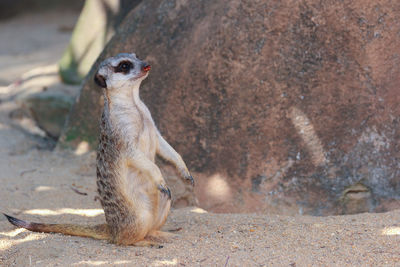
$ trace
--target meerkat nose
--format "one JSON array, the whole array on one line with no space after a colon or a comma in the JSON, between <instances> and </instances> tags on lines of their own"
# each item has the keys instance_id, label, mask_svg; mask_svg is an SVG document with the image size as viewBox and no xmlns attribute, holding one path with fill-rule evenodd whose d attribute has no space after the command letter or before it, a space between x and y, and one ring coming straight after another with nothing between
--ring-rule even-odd
<instances>
[{"instance_id":1,"label":"meerkat nose","mask_svg":"<svg viewBox=\"0 0 400 267\"><path fill-rule=\"evenodd\" d=\"M146 63L145 62L142 68L142 70L146 72L150 71L151 67L151 66Z\"/></svg>"}]
</instances>

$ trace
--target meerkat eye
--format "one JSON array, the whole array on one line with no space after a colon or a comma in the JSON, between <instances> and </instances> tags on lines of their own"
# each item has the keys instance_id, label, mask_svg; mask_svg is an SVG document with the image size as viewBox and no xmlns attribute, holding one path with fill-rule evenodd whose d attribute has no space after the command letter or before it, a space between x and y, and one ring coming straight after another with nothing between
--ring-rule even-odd
<instances>
[{"instance_id":1,"label":"meerkat eye","mask_svg":"<svg viewBox=\"0 0 400 267\"><path fill-rule=\"evenodd\" d=\"M122 61L122 63L121 61L115 69L115 72L118 72L125 73L125 74L129 72L129 70L133 68L133 64L131 62L127 61Z\"/></svg>"}]
</instances>

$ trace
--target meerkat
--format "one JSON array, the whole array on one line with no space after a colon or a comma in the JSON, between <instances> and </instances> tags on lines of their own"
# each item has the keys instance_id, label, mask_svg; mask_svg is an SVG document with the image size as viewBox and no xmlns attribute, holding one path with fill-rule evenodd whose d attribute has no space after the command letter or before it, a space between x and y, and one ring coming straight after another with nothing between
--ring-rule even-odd
<instances>
[{"instance_id":1,"label":"meerkat","mask_svg":"<svg viewBox=\"0 0 400 267\"><path fill-rule=\"evenodd\" d=\"M13 225L37 232L50 232L108 240L113 243L120 245L149 246L158 244L166 240L172 234L160 231L166 220L171 206L171 193L155 161L156 154L160 156L174 165L182 178L194 184L193 178L181 157L167 142L161 135L156 126L148 109L139 97L139 89L141 82L148 76L151 66L138 59L135 54L123 53L107 59L101 63L94 79L96 84L103 88L104 105L101 117L99 144L97 154L97 184L100 201L105 213L106 224L91 226L84 226L69 224L46 224L27 222L4 214Z\"/></svg>"}]
</instances>

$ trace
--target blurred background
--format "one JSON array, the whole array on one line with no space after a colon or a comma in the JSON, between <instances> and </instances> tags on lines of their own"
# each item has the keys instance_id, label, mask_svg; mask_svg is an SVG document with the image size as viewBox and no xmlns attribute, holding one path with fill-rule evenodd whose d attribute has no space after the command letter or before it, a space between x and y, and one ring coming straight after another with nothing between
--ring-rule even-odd
<instances>
[{"instance_id":1,"label":"blurred background","mask_svg":"<svg viewBox=\"0 0 400 267\"><path fill-rule=\"evenodd\" d=\"M263 213L325 215L388 211L400 208L400 67L400 2L387 0L365 0L332 2L311 0L293 1L251 1L119 0L53 1L47 0L15 1L1 0L0 5L0 97L2 162L7 170L13 163L24 167L25 153L36 153L33 158L43 160L43 173L56 157L64 163L53 168L77 168L88 180L64 180L65 185L53 191L68 196L71 187L86 196L95 197L94 153L97 141L99 117L102 103L101 92L93 83L93 75L102 60L121 52L133 52L152 65L152 71L141 87L141 97L149 108L160 131L182 156L197 180L195 190L182 182L172 168L162 161L158 162L173 192L175 208L194 204L213 212L254 212ZM1 179L8 184L30 183L22 177L30 177L39 186L46 186L49 180L37 180L33 170L22 175L20 181ZM26 201L37 198L39 193L34 190L26 196Z\"/></svg>"}]
</instances>

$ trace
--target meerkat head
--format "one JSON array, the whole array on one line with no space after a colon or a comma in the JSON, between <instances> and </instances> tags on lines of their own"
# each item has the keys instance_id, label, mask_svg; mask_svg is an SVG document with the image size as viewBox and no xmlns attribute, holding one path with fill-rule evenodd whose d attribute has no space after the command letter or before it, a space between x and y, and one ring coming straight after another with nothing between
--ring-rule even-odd
<instances>
[{"instance_id":1,"label":"meerkat head","mask_svg":"<svg viewBox=\"0 0 400 267\"><path fill-rule=\"evenodd\" d=\"M122 53L110 58L105 60L101 63L97 72L95 75L94 80L96 84L108 90L116 89L127 86L131 87L135 85L138 85L146 78L151 67L146 62L142 61L133 53L132 54L126 53Z\"/></svg>"}]
</instances>

